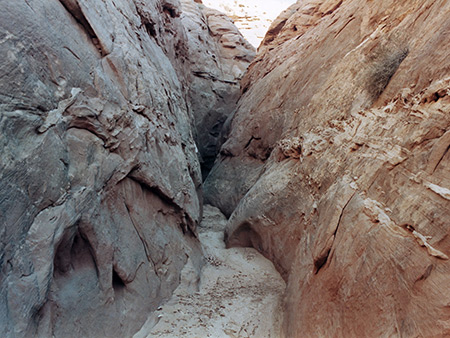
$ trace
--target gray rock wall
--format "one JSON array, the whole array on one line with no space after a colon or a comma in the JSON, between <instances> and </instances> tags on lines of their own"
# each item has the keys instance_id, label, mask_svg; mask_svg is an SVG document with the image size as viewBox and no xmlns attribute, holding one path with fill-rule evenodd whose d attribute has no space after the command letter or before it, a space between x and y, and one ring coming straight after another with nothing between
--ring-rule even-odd
<instances>
[{"instance_id":1,"label":"gray rock wall","mask_svg":"<svg viewBox=\"0 0 450 338\"><path fill-rule=\"evenodd\" d=\"M194 127L195 108L203 101L189 90L192 77L196 74L190 40L194 34L201 34L203 41L195 46L217 55L216 64L207 64L213 73L221 72L227 67L215 49L216 39L205 33L209 25L192 22L186 30L180 3L175 0L19 0L0 2L0 178L0 335L4 337L43 336L129 336L136 332L149 315L178 286L180 272L189 258L198 270L203 262L196 235L196 225L201 215L201 174L194 134L210 133ZM219 89L229 96L228 88L224 86Z\"/></svg>"},{"instance_id":2,"label":"gray rock wall","mask_svg":"<svg viewBox=\"0 0 450 338\"><path fill-rule=\"evenodd\" d=\"M222 128L226 120L234 113L240 94L240 82L249 64L255 56L255 49L244 38L228 17L221 12L196 4L189 0L182 0L183 10L182 21L188 32L187 41L190 64L189 91L188 95L192 110L194 114L195 138L201 158L202 172L204 180L205 179L213 165L223 140Z\"/></svg>"}]
</instances>

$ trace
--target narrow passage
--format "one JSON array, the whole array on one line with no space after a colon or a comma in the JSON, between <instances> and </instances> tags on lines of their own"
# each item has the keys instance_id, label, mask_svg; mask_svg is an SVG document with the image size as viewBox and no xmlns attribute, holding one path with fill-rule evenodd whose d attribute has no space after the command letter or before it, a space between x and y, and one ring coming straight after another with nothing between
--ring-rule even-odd
<instances>
[{"instance_id":1,"label":"narrow passage","mask_svg":"<svg viewBox=\"0 0 450 338\"><path fill-rule=\"evenodd\" d=\"M192 290L193 278L196 274L187 266L183 271L181 283L170 300L157 311L147 322L134 338L153 337L212 337L216 338L225 337L280 337L282 318L281 304L285 287L285 283L270 261L265 258L253 248L236 248L226 249L223 240L223 234L226 222L226 218L216 208L206 205L204 209L204 216L199 229L199 235L207 262L202 270L198 290Z\"/></svg>"}]
</instances>

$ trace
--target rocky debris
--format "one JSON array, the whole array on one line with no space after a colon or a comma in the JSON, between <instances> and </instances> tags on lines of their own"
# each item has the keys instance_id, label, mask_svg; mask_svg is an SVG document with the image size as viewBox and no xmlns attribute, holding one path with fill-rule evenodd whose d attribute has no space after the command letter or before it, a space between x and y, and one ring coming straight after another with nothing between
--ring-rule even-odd
<instances>
[{"instance_id":1,"label":"rocky debris","mask_svg":"<svg viewBox=\"0 0 450 338\"><path fill-rule=\"evenodd\" d=\"M295 137L287 139L283 139L278 142L278 146L282 154L287 158L294 158L299 159L301 158L302 150L302 139L299 137Z\"/></svg>"},{"instance_id":2,"label":"rocky debris","mask_svg":"<svg viewBox=\"0 0 450 338\"><path fill-rule=\"evenodd\" d=\"M10 3L4 2L0 12L0 77L0 144L2 155L0 159L0 296L0 336L5 337L44 336L130 336L140 328L151 312L172 295L179 283L181 270L189 261L197 275L203 262L196 227L201 215L201 170L194 138L194 117L212 109L197 110L195 106L236 95L236 82L252 57L237 45L229 54L223 52L226 47L217 43L219 36L210 36L218 26L211 28L194 2L191 13L176 0L92 0L29 1L19 0ZM217 79L202 79L204 87L209 85L218 93L215 97L201 97L202 91L198 84L196 93L190 91L192 80L203 68L194 64L207 60L195 58L209 53L217 56L205 66ZM236 32L231 23L226 22L226 32ZM188 23L186 17L198 19ZM211 86L216 80L223 85ZM219 132L207 129L201 133Z\"/></svg>"},{"instance_id":3,"label":"rocky debris","mask_svg":"<svg viewBox=\"0 0 450 338\"><path fill-rule=\"evenodd\" d=\"M170 300L160 308L147 322L134 338L155 337L280 337L283 311L281 307L285 284L271 262L266 259L253 248L236 248L226 249L223 240L223 231L226 224L226 219L217 208L206 205L204 211L204 217L199 228L199 237L208 263L203 268L199 281L193 281L194 274L187 267L183 272L181 283Z\"/></svg>"},{"instance_id":4,"label":"rocky debris","mask_svg":"<svg viewBox=\"0 0 450 338\"><path fill-rule=\"evenodd\" d=\"M190 106L194 116L194 137L198 146L198 150L201 157L202 172L204 179L213 165L222 141L221 134L222 128L226 120L234 111L240 95L240 81L249 64L255 56L255 49L243 37L231 20L222 13L204 6L194 3L190 0L182 0L182 10L181 21L189 33L187 37L188 55L190 72L188 93Z\"/></svg>"},{"instance_id":5,"label":"rocky debris","mask_svg":"<svg viewBox=\"0 0 450 338\"><path fill-rule=\"evenodd\" d=\"M450 4L444 1L378 1L376 5L361 1L299 1L274 24L280 26L271 32L242 82L243 94L230 126L230 132L217 161L205 183L205 199L230 217L226 232L228 246L252 246L272 260L287 282L285 332L288 337L313 336L357 337L368 336L449 336L448 315L449 294L441 287L450 283L450 263L446 258L450 252L449 228L450 206L447 191L450 187L449 157L450 99L448 15ZM286 140L297 140L295 156L290 156L292 148Z\"/></svg>"}]
</instances>

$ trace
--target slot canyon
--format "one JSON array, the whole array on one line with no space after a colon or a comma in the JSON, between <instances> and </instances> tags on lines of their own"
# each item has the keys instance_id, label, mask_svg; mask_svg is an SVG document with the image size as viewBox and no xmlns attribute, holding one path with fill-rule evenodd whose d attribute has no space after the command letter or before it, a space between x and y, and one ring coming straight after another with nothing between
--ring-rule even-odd
<instances>
[{"instance_id":1,"label":"slot canyon","mask_svg":"<svg viewBox=\"0 0 450 338\"><path fill-rule=\"evenodd\" d=\"M0 337L230 337L281 338L326 337L450 337L450 0L284 0L270 8L253 0L221 1L224 12L211 8L211 0L0 0ZM254 7L265 13L252 16L246 11Z\"/></svg>"}]
</instances>

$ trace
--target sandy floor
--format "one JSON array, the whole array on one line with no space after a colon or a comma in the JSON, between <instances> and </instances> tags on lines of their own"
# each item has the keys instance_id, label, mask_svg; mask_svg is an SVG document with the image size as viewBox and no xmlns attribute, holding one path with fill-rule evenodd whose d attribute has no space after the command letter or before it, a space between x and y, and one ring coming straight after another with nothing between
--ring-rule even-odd
<instances>
[{"instance_id":1,"label":"sandy floor","mask_svg":"<svg viewBox=\"0 0 450 338\"><path fill-rule=\"evenodd\" d=\"M189 265L184 269L181 283L175 292L173 297L153 315L149 319L135 338L148 337L258 337L280 337L280 327L282 319L282 313L280 309L285 284L271 262L266 259L255 250L250 248L239 248L225 249L223 238L223 231L226 221L223 215L215 208L206 206L199 234L203 247L205 255L208 261L202 271L199 284L193 281L195 275ZM196 285L197 291L193 290L192 285Z\"/></svg>"}]
</instances>

